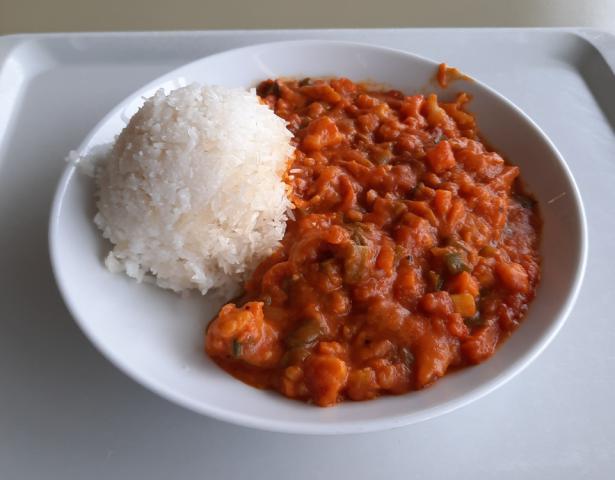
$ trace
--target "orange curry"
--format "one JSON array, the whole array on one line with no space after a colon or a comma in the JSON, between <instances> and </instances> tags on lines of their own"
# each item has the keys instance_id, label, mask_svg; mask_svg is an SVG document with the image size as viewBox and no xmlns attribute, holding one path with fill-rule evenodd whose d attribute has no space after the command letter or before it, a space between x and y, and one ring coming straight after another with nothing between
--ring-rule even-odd
<instances>
[{"instance_id":1,"label":"orange curry","mask_svg":"<svg viewBox=\"0 0 615 480\"><path fill-rule=\"evenodd\" d=\"M463 107L470 98L462 92L452 103L439 102L435 94L406 96L398 91L377 91L343 78L324 80L267 80L258 85L257 94L287 122L296 142L296 153L286 175L295 207L280 248L262 262L245 286L245 294L235 303L225 304L206 332L206 351L222 368L240 380L260 388L274 389L286 396L328 407L345 399L366 400L385 394L398 394L428 386L450 370L481 362L493 355L498 345L518 327L534 295L540 272L537 248L540 224L536 204L519 185L519 168L508 164L480 140L474 118Z\"/></svg>"}]
</instances>

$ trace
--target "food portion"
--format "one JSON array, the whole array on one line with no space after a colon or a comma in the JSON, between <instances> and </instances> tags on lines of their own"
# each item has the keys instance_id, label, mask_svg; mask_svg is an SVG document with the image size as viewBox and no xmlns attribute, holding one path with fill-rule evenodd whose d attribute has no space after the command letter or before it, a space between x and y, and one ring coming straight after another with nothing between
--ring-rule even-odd
<instances>
[{"instance_id":1,"label":"food portion","mask_svg":"<svg viewBox=\"0 0 615 480\"><path fill-rule=\"evenodd\" d=\"M105 264L113 271L124 271L135 279L154 278L159 286L177 291L196 288L204 294L213 288L228 299L239 293L243 282L261 260L273 251L283 237L291 204L288 197L288 186L283 180L293 148L286 123L261 101L254 91L192 85L165 94L162 90L147 100L118 137L111 151L96 167L97 199L98 213L94 221L113 245Z\"/></svg>"},{"instance_id":2,"label":"food portion","mask_svg":"<svg viewBox=\"0 0 615 480\"><path fill-rule=\"evenodd\" d=\"M193 85L170 92L159 91L142 105L95 170L98 212L94 221L113 245L105 261L108 268L179 292L189 289L212 291L234 300L223 307L207 328L205 350L224 370L247 383L324 407L346 400L362 400L424 388L452 370L482 362L517 328L534 296L540 273L538 251L540 221L534 200L523 191L518 170L481 141L475 120L464 108L470 97L461 92L453 102L442 102L434 95L407 95L395 90L379 90L344 79L264 80L255 91ZM437 79L451 81L449 68L441 67Z\"/></svg>"},{"instance_id":3,"label":"food portion","mask_svg":"<svg viewBox=\"0 0 615 480\"><path fill-rule=\"evenodd\" d=\"M287 122L297 149L286 176L294 209L280 246L261 262L245 285L244 295L223 307L206 332L206 351L220 366L235 377L254 386L276 390L286 396L328 407L345 399L362 400L424 388L452 370L481 362L493 355L498 345L517 328L534 296L540 273L537 249L540 223L535 201L522 190L518 168L507 163L480 140L474 118L463 108L470 98L462 92L453 102L440 102L435 95L406 95L397 91L377 91L343 78L324 80L266 80L258 86L257 92L270 109Z\"/></svg>"}]
</instances>

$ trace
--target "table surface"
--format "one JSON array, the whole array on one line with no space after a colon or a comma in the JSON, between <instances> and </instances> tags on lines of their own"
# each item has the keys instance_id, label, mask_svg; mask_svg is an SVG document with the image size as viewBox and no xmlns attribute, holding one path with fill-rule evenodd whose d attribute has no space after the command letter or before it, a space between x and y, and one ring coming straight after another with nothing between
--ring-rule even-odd
<instances>
[{"instance_id":1,"label":"table surface","mask_svg":"<svg viewBox=\"0 0 615 480\"><path fill-rule=\"evenodd\" d=\"M0 100L6 108L0 111L0 435L0 479L211 478L408 478L478 478L615 479L615 367L612 277L615 230L614 204L615 156L614 37L598 31L580 32L601 48L607 60L589 43L563 31L521 30L348 30L344 31L214 32L12 37L0 39ZM269 433L229 425L192 413L161 399L123 375L95 350L71 319L54 284L48 257L46 236L49 207L65 156L115 103L152 78L194 58L240 45L292 38L333 38L364 41L405 49L451 63L500 91L524 109L549 135L566 158L579 185L588 217L590 249L586 280L570 318L551 346L524 372L497 391L463 409L423 423L386 432L336 437L301 436ZM494 47L501 54L488 56Z\"/></svg>"}]
</instances>

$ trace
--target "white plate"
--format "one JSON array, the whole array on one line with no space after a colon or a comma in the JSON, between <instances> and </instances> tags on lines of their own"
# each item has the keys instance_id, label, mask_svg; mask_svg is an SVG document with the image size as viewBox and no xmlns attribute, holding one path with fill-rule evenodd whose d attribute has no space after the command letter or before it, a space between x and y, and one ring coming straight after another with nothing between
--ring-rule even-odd
<instances>
[{"instance_id":1,"label":"white plate","mask_svg":"<svg viewBox=\"0 0 615 480\"><path fill-rule=\"evenodd\" d=\"M523 178L540 203L544 220L542 281L537 296L524 323L487 363L449 375L424 391L358 403L347 402L334 408L320 409L246 386L223 372L203 354L203 329L219 305L213 299L194 296L188 299L109 273L101 263L107 247L93 224L93 183L69 166L61 179L52 209L50 229L51 258L58 285L74 318L93 343L116 365L133 378L168 399L199 412L234 423L271 430L302 433L344 433L377 430L414 423L452 410L483 396L511 378L531 362L552 339L562 325L575 300L583 276L587 250L585 218L578 190L560 154L538 127L513 104L478 82L457 82L446 92L433 89L447 96L461 89L474 95L471 107L487 140L521 168ZM148 84L113 109L93 130L77 151L86 154L95 146L112 141L143 100L159 88L171 89L193 81L231 86L253 86L261 79L284 76L346 76L356 80L377 80L409 93L425 87L434 74L437 63L403 52L365 45L337 42L303 41L259 45L215 55L186 65Z\"/></svg>"}]
</instances>

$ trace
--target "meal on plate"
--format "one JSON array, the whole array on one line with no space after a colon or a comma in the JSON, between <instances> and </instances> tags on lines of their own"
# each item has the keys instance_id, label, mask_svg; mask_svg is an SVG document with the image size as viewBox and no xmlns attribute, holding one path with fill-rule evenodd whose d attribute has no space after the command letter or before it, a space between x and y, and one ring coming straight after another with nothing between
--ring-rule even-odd
<instances>
[{"instance_id":1,"label":"meal on plate","mask_svg":"<svg viewBox=\"0 0 615 480\"><path fill-rule=\"evenodd\" d=\"M256 387L276 390L286 396L328 407L344 400L363 400L425 388L450 371L485 361L518 326L535 294L540 274L538 247L540 220L536 203L522 188L518 167L506 163L502 157L482 141L474 117L465 109L469 96L461 92L452 102L440 102L435 94L415 95L358 84L344 78L314 79L266 79L254 91L194 85L149 98L120 135L110 153L96 168L98 210L96 222L113 245L105 263L110 269L178 291L194 288L224 296L228 302L210 323L205 334L205 351L219 366L238 379Z\"/></svg>"}]
</instances>

